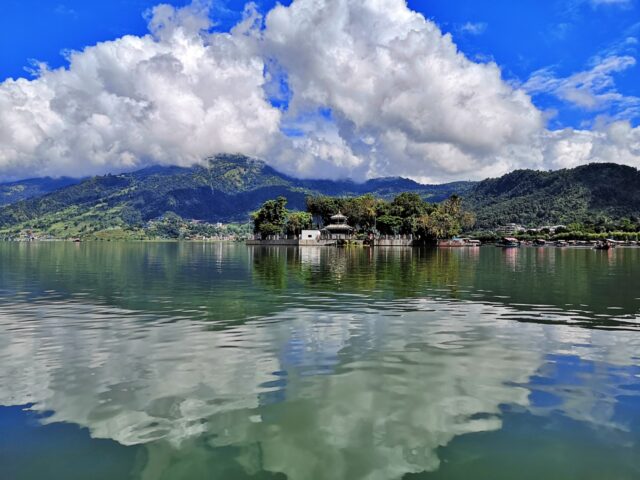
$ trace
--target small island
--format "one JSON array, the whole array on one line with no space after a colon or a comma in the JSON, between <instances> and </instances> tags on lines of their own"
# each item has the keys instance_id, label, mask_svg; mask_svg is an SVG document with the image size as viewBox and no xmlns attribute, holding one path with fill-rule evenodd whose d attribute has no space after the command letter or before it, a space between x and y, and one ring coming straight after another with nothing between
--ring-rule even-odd
<instances>
[{"instance_id":1,"label":"small island","mask_svg":"<svg viewBox=\"0 0 640 480\"><path fill-rule=\"evenodd\" d=\"M286 208L287 198L281 197L267 201L252 215L254 238L246 241L250 245L333 246L351 245L374 246L412 246L435 245L442 241L449 247L449 240L474 226L474 216L463 209L461 198L455 195L438 204L427 203L418 193L404 192L387 201L369 194L353 197L309 196L306 201L306 211L291 211Z\"/></svg>"}]
</instances>

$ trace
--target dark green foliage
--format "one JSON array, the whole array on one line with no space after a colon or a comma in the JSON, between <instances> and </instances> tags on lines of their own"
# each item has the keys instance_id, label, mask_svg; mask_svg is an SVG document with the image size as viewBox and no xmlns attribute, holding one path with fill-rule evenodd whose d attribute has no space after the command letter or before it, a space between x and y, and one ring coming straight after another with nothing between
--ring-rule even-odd
<instances>
[{"instance_id":1,"label":"dark green foliage","mask_svg":"<svg viewBox=\"0 0 640 480\"><path fill-rule=\"evenodd\" d=\"M253 232L260 235L264 238L274 235L280 235L284 234L295 237L300 235L302 230L310 228L312 224L312 215L306 212L296 211L290 211L286 209L287 201L285 197L278 197L277 199L266 201L257 211L252 214L253 224Z\"/></svg>"},{"instance_id":2,"label":"dark green foliage","mask_svg":"<svg viewBox=\"0 0 640 480\"><path fill-rule=\"evenodd\" d=\"M398 216L384 214L377 218L377 228L380 233L384 235L395 235L400 234L403 226L403 219Z\"/></svg>"},{"instance_id":3,"label":"dark green foliage","mask_svg":"<svg viewBox=\"0 0 640 480\"><path fill-rule=\"evenodd\" d=\"M625 218L636 225L640 210L640 173L635 168L614 164L592 164L571 169L548 172L525 170L516 171L496 179L489 179L481 182L465 195L465 204L477 215L477 227L490 230L500 225L512 222L534 227L546 225L567 224L577 222L597 224L604 230L608 223Z\"/></svg>"},{"instance_id":4,"label":"dark green foliage","mask_svg":"<svg viewBox=\"0 0 640 480\"><path fill-rule=\"evenodd\" d=\"M297 212L289 212L285 228L287 235L299 236L304 229L310 229L312 225L312 217L309 213L296 211Z\"/></svg>"},{"instance_id":5,"label":"dark green foliage","mask_svg":"<svg viewBox=\"0 0 640 480\"><path fill-rule=\"evenodd\" d=\"M266 201L252 216L254 227L254 233L262 235L264 237L272 235L278 235L283 233L288 216L288 212L286 208L287 199L281 196L276 199Z\"/></svg>"},{"instance_id":6,"label":"dark green foliage","mask_svg":"<svg viewBox=\"0 0 640 480\"><path fill-rule=\"evenodd\" d=\"M152 236L156 236L162 238L176 239L181 238L183 219L174 213L172 212L167 212L157 223L156 221L150 231Z\"/></svg>"},{"instance_id":7,"label":"dark green foliage","mask_svg":"<svg viewBox=\"0 0 640 480\"><path fill-rule=\"evenodd\" d=\"M373 231L376 227L376 220L380 213L380 208L384 205L384 201L372 194L367 194L356 197L331 197L325 195L308 197L306 202L307 206L307 210L312 216L315 222L326 224L330 223L330 217L340 212L348 217L351 225L363 231Z\"/></svg>"},{"instance_id":8,"label":"dark green foliage","mask_svg":"<svg viewBox=\"0 0 640 480\"><path fill-rule=\"evenodd\" d=\"M309 196L306 200L306 204L307 212L309 212L317 223L322 223L326 224L330 223L330 217L343 208L344 208L344 199L337 198L325 195L318 196Z\"/></svg>"},{"instance_id":9,"label":"dark green foliage","mask_svg":"<svg viewBox=\"0 0 640 480\"><path fill-rule=\"evenodd\" d=\"M473 224L473 216L462 209L462 199L455 195L437 205L430 204L413 192L403 192L389 202L367 195L357 197L335 198L325 196L311 197L307 198L307 207L311 215L321 218L325 224L330 222L330 217L339 211L347 216L349 224L355 227L359 235L376 232L383 235L412 235L428 243L455 236L465 227L470 228Z\"/></svg>"},{"instance_id":10,"label":"dark green foliage","mask_svg":"<svg viewBox=\"0 0 640 480\"><path fill-rule=\"evenodd\" d=\"M80 180L64 177L55 179L48 177L44 177L0 184L0 206L11 204L25 199L39 197L51 192L79 182Z\"/></svg>"},{"instance_id":11,"label":"dark green foliage","mask_svg":"<svg viewBox=\"0 0 640 480\"><path fill-rule=\"evenodd\" d=\"M140 211L129 205L123 207L120 213L120 217L124 223L132 227L142 227L143 221Z\"/></svg>"},{"instance_id":12,"label":"dark green foliage","mask_svg":"<svg viewBox=\"0 0 640 480\"><path fill-rule=\"evenodd\" d=\"M0 231L12 231L37 226L39 231L57 235L70 230L63 228L75 222L88 233L113 228L135 229L171 211L185 219L194 219L209 222L246 222L252 212L264 202L279 196L286 197L290 209L305 210L305 197L311 194L352 195L371 193L376 197L385 197L408 188L417 192L423 197L441 200L452 193L467 191L472 184L463 182L447 185L427 186L402 178L378 179L360 184L349 181L297 180L281 174L260 161L237 155L220 155L207 161L205 165L188 168L176 167L153 167L126 174L94 177L37 198L23 200L0 208ZM371 213L353 214L367 224L371 222Z\"/></svg>"},{"instance_id":13,"label":"dark green foliage","mask_svg":"<svg viewBox=\"0 0 640 480\"><path fill-rule=\"evenodd\" d=\"M288 207L293 210L309 210L313 224L328 223L330 216L341 210L362 232L377 231L391 235L441 229L442 225L424 222L418 225L417 219L432 213L434 204L457 194L464 199L465 208L474 213L477 220L475 228L489 233L500 225L512 222L532 227L574 223L580 226L568 230L595 234L609 231L634 232L640 227L640 174L634 168L613 164L593 164L573 169L550 172L519 170L496 179L489 179L478 183L460 182L443 185L421 185L403 178L376 179L360 184L349 181L298 180L279 173L260 161L237 155L220 155L207 161L205 165L188 168L174 167L153 167L126 174L95 177L69 185L76 180L39 179L0 185L0 206L6 200L14 203L0 207L0 233L5 234L28 228L58 236L87 235L111 229L138 230L170 211L183 218L212 222L248 222L250 214L266 201L281 196L286 198ZM464 232L474 220L467 214L459 219ZM67 185L43 196L57 185ZM292 226L283 228L290 232L300 228ZM283 226L275 225L273 231Z\"/></svg>"},{"instance_id":14,"label":"dark green foliage","mask_svg":"<svg viewBox=\"0 0 640 480\"><path fill-rule=\"evenodd\" d=\"M432 207L421 199L421 198L418 194L411 192L404 192L394 198L390 205L390 210L392 214L405 218L412 217L417 217L428 213Z\"/></svg>"}]
</instances>

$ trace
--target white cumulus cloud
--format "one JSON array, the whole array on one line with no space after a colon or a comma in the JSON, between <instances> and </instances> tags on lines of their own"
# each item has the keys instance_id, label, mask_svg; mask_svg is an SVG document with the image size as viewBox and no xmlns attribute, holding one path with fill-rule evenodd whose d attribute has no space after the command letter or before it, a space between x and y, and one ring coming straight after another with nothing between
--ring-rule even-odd
<instances>
[{"instance_id":1,"label":"white cumulus cloud","mask_svg":"<svg viewBox=\"0 0 640 480\"><path fill-rule=\"evenodd\" d=\"M270 105L264 92L263 59L251 52L250 42L242 32L206 35L202 31L209 26L206 14L195 4L180 11L166 5L156 6L149 23L150 33L144 37L126 36L69 54L69 67L52 70L43 65L35 80L9 79L0 85L0 172L4 177L47 174L83 175L132 167L146 163L191 164L213 152L238 151L254 155L262 154L278 131L281 112Z\"/></svg>"},{"instance_id":2,"label":"white cumulus cloud","mask_svg":"<svg viewBox=\"0 0 640 480\"><path fill-rule=\"evenodd\" d=\"M554 168L596 161L616 161L640 167L639 130L623 120L589 130L546 130L544 114L533 104L529 94L544 90L575 103L600 105L617 101L610 74L632 65L633 58L617 57L611 63L566 79L558 79L549 71L538 72L524 87L505 82L496 63L475 63L458 50L451 35L407 6L404 0L294 0L290 6L277 5L262 19L250 5L242 22L227 33L212 33L207 5L197 1L181 10L164 4L154 8L149 20L149 35L127 36L70 53L68 67L52 70L42 65L34 79L8 79L0 84L0 179L42 175L82 175L131 169L152 163L190 165L218 152L240 153L261 157L285 173L306 177L352 177L357 179L385 175L401 175L428 182L496 176L515 168Z\"/></svg>"},{"instance_id":3,"label":"white cumulus cloud","mask_svg":"<svg viewBox=\"0 0 640 480\"><path fill-rule=\"evenodd\" d=\"M348 0L297 0L290 7L278 6L267 15L264 48L280 62L287 73L293 96L290 111L297 114L331 108L339 135L352 154L367 160L356 167L366 176L395 174L421 176L435 179L469 174L494 162L497 157L507 153L506 146L529 144L532 136L544 126L541 113L535 108L527 94L508 85L502 80L500 70L494 63L480 64L471 61L458 51L450 35L443 34L434 23L407 8L403 0L352 1Z\"/></svg>"}]
</instances>

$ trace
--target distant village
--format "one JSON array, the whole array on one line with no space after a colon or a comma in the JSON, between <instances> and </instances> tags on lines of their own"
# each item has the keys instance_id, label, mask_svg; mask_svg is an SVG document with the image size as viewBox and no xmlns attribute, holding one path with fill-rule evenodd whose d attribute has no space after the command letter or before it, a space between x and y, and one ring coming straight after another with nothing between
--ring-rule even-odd
<instances>
[{"instance_id":1,"label":"distant village","mask_svg":"<svg viewBox=\"0 0 640 480\"><path fill-rule=\"evenodd\" d=\"M59 236L39 232L30 228L25 228L14 234L8 234L0 236L0 240L24 242L43 241L71 241L94 240L161 240L166 239L200 241L242 241L251 237L251 225L232 223L225 224L221 222L211 223L198 220L189 220L183 219L176 215L163 215L163 216L145 223L138 228L129 231L121 228L108 228L92 234Z\"/></svg>"},{"instance_id":2,"label":"distant village","mask_svg":"<svg viewBox=\"0 0 640 480\"><path fill-rule=\"evenodd\" d=\"M567 230L567 225L550 225L538 227L526 227L519 224L513 223L507 223L506 225L500 226L496 228L495 232L500 235L517 235L523 233L532 233L549 234L553 235L557 232Z\"/></svg>"},{"instance_id":3,"label":"distant village","mask_svg":"<svg viewBox=\"0 0 640 480\"><path fill-rule=\"evenodd\" d=\"M0 236L0 240L26 242L40 241L127 240L173 240L225 242L245 241L250 245L331 245L352 244L386 246L412 246L428 243L448 247L465 246L477 246L483 243L495 243L509 245L532 244L543 245L550 241L557 245L597 246L601 244L636 246L640 240L638 232L595 232L587 233L575 230L575 225L549 225L531 227L515 223L509 223L496 227L493 231L473 232L469 224L463 229L464 218L460 210L455 213L460 220L452 223L445 218L440 220L441 225L431 223L420 226L428 216L412 218L411 222L389 215L378 215L368 220L364 217L352 219L339 210L339 204L318 202L311 204L311 212L289 212L275 200L264 203L269 208L281 209L280 213L267 212L269 218L260 220L265 206L254 214L254 224L225 223L219 222L211 223L199 220L184 219L171 212L139 225L137 229L108 228L88 235L76 235L56 236L29 228ZM428 242L424 241L430 229L435 232ZM407 208L407 198L403 198L403 208ZM278 214L283 218L273 223ZM347 208L353 210L352 206L342 203ZM330 213L332 208L337 209L334 214Z\"/></svg>"}]
</instances>

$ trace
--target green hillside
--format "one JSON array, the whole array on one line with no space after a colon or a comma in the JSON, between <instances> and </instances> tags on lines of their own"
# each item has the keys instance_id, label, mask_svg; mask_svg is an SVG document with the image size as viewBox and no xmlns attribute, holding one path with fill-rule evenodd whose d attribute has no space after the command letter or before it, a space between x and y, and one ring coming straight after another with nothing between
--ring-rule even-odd
<instances>
[{"instance_id":1,"label":"green hillside","mask_svg":"<svg viewBox=\"0 0 640 480\"><path fill-rule=\"evenodd\" d=\"M518 170L498 178L485 180L477 184L465 198L466 205L476 214L478 228L490 229L499 225L512 222L530 226L539 226L553 224L590 223L603 223L625 219L630 219L637 223L640 216L640 174L636 168L608 163L606 164L592 164L570 169L547 172L528 170Z\"/></svg>"},{"instance_id":2,"label":"green hillside","mask_svg":"<svg viewBox=\"0 0 640 480\"><path fill-rule=\"evenodd\" d=\"M152 167L130 173L92 177L42 195L41 191L51 188L51 179L42 179L39 187L33 187L28 198L0 207L0 234L5 237L29 228L38 234L50 234L57 237L94 236L99 232L116 230L141 232L153 220L171 212L183 218L210 222L249 222L249 214L267 200L282 196L286 197L290 210L305 210L305 197L310 195L355 196L371 193L378 197L389 199L404 191L415 192L428 202L439 202L454 194L463 197L465 208L474 213L477 219L475 229L491 230L500 225L512 222L534 227L553 224L609 225L626 221L638 225L640 214L640 173L634 168L613 164L593 164L576 168L549 172L518 170L501 177L480 182L459 182L440 185L423 185L405 178L380 178L364 182L294 179L278 172L261 161L238 155L221 155L210 159L205 165L187 168L177 167Z\"/></svg>"},{"instance_id":3,"label":"green hillside","mask_svg":"<svg viewBox=\"0 0 640 480\"><path fill-rule=\"evenodd\" d=\"M42 196L59 189L79 182L79 180L65 177L55 179L48 177L36 178L0 184L0 207L6 205L30 198Z\"/></svg>"},{"instance_id":4,"label":"green hillside","mask_svg":"<svg viewBox=\"0 0 640 480\"><path fill-rule=\"evenodd\" d=\"M7 234L29 228L40 234L46 233L59 237L89 235L107 229L134 229L143 227L147 222L172 212L183 218L215 222L248 222L250 213L265 201L280 196L285 196L292 209L305 209L305 197L311 194L349 196L370 193L387 198L404 191L415 191L428 201L439 202L454 193L462 194L472 187L471 183L461 182L445 185L422 185L407 179L395 178L376 179L360 184L350 181L298 180L279 173L261 161L238 155L222 155L209 159L206 165L188 168L174 167L152 167L131 173L93 177L43 196L17 202L0 209L0 232Z\"/></svg>"}]
</instances>

